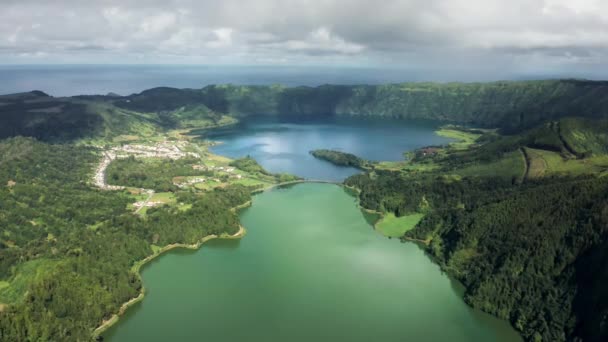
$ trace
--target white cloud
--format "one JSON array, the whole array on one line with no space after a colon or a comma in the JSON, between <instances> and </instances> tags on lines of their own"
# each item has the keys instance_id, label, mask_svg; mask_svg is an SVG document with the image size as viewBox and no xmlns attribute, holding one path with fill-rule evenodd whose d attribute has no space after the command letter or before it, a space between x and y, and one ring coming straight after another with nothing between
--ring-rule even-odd
<instances>
[{"instance_id":1,"label":"white cloud","mask_svg":"<svg viewBox=\"0 0 608 342\"><path fill-rule=\"evenodd\" d=\"M215 36L215 39L211 41L207 42L206 46L210 48L218 48L227 47L232 45L232 39L233 29L229 28L219 28L212 30L212 31Z\"/></svg>"},{"instance_id":2,"label":"white cloud","mask_svg":"<svg viewBox=\"0 0 608 342\"><path fill-rule=\"evenodd\" d=\"M161 13L145 17L141 21L140 25L140 30L146 33L151 34L155 34L163 32L171 29L175 26L176 22L176 16L172 13Z\"/></svg>"},{"instance_id":3,"label":"white cloud","mask_svg":"<svg viewBox=\"0 0 608 342\"><path fill-rule=\"evenodd\" d=\"M90 56L99 56L100 61L123 61L136 55L160 62L180 62L177 56L196 60L203 57L206 62L232 60L236 62L263 61L286 63L303 63L318 60L346 63L425 65L443 67L455 67L454 60L473 66L511 65L516 69L518 64L532 63L536 66L567 64L570 69L578 63L608 65L608 0L384 0L380 2L365 0L150 0L146 1L126 0L83 1L75 0L1 0L0 5L0 62L22 54L45 53L50 61L61 61L69 55L72 62L82 55L82 62L90 62Z\"/></svg>"},{"instance_id":4,"label":"white cloud","mask_svg":"<svg viewBox=\"0 0 608 342\"><path fill-rule=\"evenodd\" d=\"M275 44L275 47L279 47L283 46L289 51L310 52L314 54L329 54L333 53L340 54L356 54L362 52L365 48L364 46L357 44L347 42L343 39L333 34L326 27L321 27L310 32L306 38L302 40L289 40L284 43Z\"/></svg>"}]
</instances>

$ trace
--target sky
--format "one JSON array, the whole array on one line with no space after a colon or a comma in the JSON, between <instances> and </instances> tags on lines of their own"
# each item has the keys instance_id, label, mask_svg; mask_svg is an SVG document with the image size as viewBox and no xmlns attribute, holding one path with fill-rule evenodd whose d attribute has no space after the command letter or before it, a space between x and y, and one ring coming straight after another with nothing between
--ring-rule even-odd
<instances>
[{"instance_id":1,"label":"sky","mask_svg":"<svg viewBox=\"0 0 608 342\"><path fill-rule=\"evenodd\" d=\"M550 74L592 78L608 78L608 0L247 0L99 0L93 1L71 0L0 0L0 64L145 64L230 65L311 65L380 68L388 66L451 73L485 73L501 75L519 75Z\"/></svg>"}]
</instances>

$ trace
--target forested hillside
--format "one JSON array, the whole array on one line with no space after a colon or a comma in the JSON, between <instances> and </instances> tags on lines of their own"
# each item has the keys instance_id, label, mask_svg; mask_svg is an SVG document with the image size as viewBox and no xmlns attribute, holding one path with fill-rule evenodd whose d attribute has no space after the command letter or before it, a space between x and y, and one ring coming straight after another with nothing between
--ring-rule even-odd
<instances>
[{"instance_id":1,"label":"forested hillside","mask_svg":"<svg viewBox=\"0 0 608 342\"><path fill-rule=\"evenodd\" d=\"M434 163L436 168L428 172L407 170L395 171L378 170L349 178L345 184L361 189L360 200L363 207L403 216L414 213L423 213L424 217L413 230L407 231L402 239L420 241L447 272L463 282L466 288L465 300L473 306L511 321L527 340L560 341L582 338L586 341L599 341L608 338L608 300L605 289L600 284L608 273L608 261L605 250L608 238L608 160L604 151L608 143L602 130L606 123L575 119L566 119L547 123L518 135L505 137L489 134L480 138L479 145L466 150L447 150L420 162ZM505 163L510 158L523 161Z\"/></svg>"},{"instance_id":2,"label":"forested hillside","mask_svg":"<svg viewBox=\"0 0 608 342\"><path fill-rule=\"evenodd\" d=\"M103 192L90 186L91 173L101 156L96 146L120 144L133 139L150 143L174 138L166 130L224 126L251 115L283 115L297 117L347 115L427 119L493 128L499 130L462 130L471 142L411 152L409 161L371 164L355 156L319 150L316 155L342 165L363 166L369 172L349 178L345 184L360 189L361 206L400 217L415 215L425 217L401 238L421 242L447 272L465 283L467 303L511 321L527 340L560 341L581 338L588 342L608 339L608 175L608 82L556 80L550 81L433 84L415 83L374 86L338 86L302 87L222 85L195 89L156 88L129 96L87 96L56 98L37 92L0 96L0 189L0 340L86 340L100 323L141 290L140 278L130 270L133 264L169 243L193 243L210 234L237 232L239 218L229 209L250 199L250 187L235 185L214 189L208 179L206 191L185 191L179 187L191 177L218 177L210 169L196 170L189 160L144 162L130 157L108 167L108 175L116 184L168 191L179 206L150 208L141 216L130 211L134 195L124 191ZM287 176L270 176L250 157L212 167L231 167L278 181L294 179ZM225 174L227 178L252 186L253 178Z\"/></svg>"},{"instance_id":3,"label":"forested hillside","mask_svg":"<svg viewBox=\"0 0 608 342\"><path fill-rule=\"evenodd\" d=\"M55 141L80 139L84 137L107 138L144 131L151 132L164 129L213 127L234 123L234 118L256 115L280 115L298 117L346 115L351 116L372 116L411 119L421 119L470 124L483 127L502 128L504 132L516 132L543 122L570 116L593 118L608 118L608 82L573 80L534 81L481 83L411 83L380 85L299 87L215 85L197 89L154 88L129 96L81 96L69 98L54 98L40 92L0 96L0 138L20 135Z\"/></svg>"},{"instance_id":4,"label":"forested hillside","mask_svg":"<svg viewBox=\"0 0 608 342\"><path fill-rule=\"evenodd\" d=\"M173 243L193 243L210 234L233 234L239 230L238 217L229 209L250 200L250 189L243 186L233 186L202 193L197 196L187 193L176 195L189 209L184 211L168 207L150 208L144 218L136 215L126 207L134 200L126 193L101 191L93 188L88 184L94 164L98 164L99 156L93 148L70 145L50 145L26 138L13 138L0 142L0 341L44 341L89 340L94 328L117 311L123 303L138 295L142 285L139 276L130 269L134 263L152 254L154 249Z\"/></svg>"},{"instance_id":5,"label":"forested hillside","mask_svg":"<svg viewBox=\"0 0 608 342\"><path fill-rule=\"evenodd\" d=\"M132 95L119 101L117 105L134 110L166 111L202 103L213 111L237 116L258 115L324 116L337 115L373 116L415 119L427 119L449 122L467 123L485 127L500 127L511 132L531 127L547 120L570 116L580 116L592 118L608 118L608 82L576 80L549 80L541 81L479 83L411 83L380 85L341 86L327 85L316 87L246 86L227 85L206 87L200 90L160 88Z\"/></svg>"},{"instance_id":6,"label":"forested hillside","mask_svg":"<svg viewBox=\"0 0 608 342\"><path fill-rule=\"evenodd\" d=\"M83 96L64 98L53 98L41 92L33 92L0 96L0 139L18 136L34 137L42 141L57 142L68 142L83 140L113 141L116 137L134 135L152 137L164 130L186 128L206 128L235 123L233 118L211 110L200 102L187 106L181 106L168 111L156 110L148 113L144 108L138 111L117 107L112 103L119 98L115 96ZM163 99L160 95L150 98L151 106L157 106L156 98L161 104ZM185 91L177 90L181 94Z\"/></svg>"}]
</instances>

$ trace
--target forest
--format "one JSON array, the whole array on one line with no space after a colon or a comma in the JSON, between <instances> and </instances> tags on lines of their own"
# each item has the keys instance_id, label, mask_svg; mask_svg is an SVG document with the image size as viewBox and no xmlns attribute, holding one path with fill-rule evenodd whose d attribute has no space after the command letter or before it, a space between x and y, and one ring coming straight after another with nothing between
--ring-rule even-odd
<instances>
[{"instance_id":1,"label":"forest","mask_svg":"<svg viewBox=\"0 0 608 342\"><path fill-rule=\"evenodd\" d=\"M184 211L167 207L151 208L144 217L135 215L126 207L132 200L125 192L96 190L88 184L93 167L99 157L94 148L69 144L47 144L28 138L12 138L0 142L0 285L0 341L44 341L89 340L94 328L117 311L124 302L138 295L142 285L139 276L129 269L134 263L152 254L154 248L174 243L193 243L210 234L235 233L239 228L238 218L231 208L248 201L251 189L236 185L195 195L187 193L178 194L179 201L191 204L191 209Z\"/></svg>"},{"instance_id":2,"label":"forest","mask_svg":"<svg viewBox=\"0 0 608 342\"><path fill-rule=\"evenodd\" d=\"M199 90L185 89L159 88L132 95L118 101L116 106L143 111L166 111L196 104L203 104L214 111L240 117L256 115L282 115L295 117L340 115L386 117L410 119L424 119L445 122L464 123L483 127L500 128L507 132L515 132L534 127L543 122L573 115L590 118L608 118L608 81L564 80L508 81L485 83L427 83L419 82L379 85L324 85L315 87L212 85ZM148 101L152 93L156 96L154 102Z\"/></svg>"},{"instance_id":3,"label":"forest","mask_svg":"<svg viewBox=\"0 0 608 342\"><path fill-rule=\"evenodd\" d=\"M352 167L363 169L369 167L369 163L353 154L338 151L323 149L318 149L310 152L314 157L319 159L328 161L335 165L339 166Z\"/></svg>"},{"instance_id":4,"label":"forest","mask_svg":"<svg viewBox=\"0 0 608 342\"><path fill-rule=\"evenodd\" d=\"M170 243L193 243L210 234L237 232L239 218L229 209L250 199L251 188L239 185L198 192L181 191L173 182L174 177L195 175L188 160L150 162L129 158L112 163L108 169L108 182L171 193L182 206L149 208L144 215L134 215L129 207L134 197L126 191L100 191L88 184L103 148L135 139L155 142L161 132L173 129L185 134L193 127L217 127L234 123L240 118L256 115L284 115L293 117L350 115L425 119L497 130L480 130L480 137L468 147L433 147L433 154L413 152L414 159L390 165L375 164L364 173L345 180L346 185L360 189L359 200L363 207L400 216L423 214L423 219L401 239L419 241L444 270L466 285L465 300L471 305L510 321L527 340L557 341L582 339L591 341L608 339L608 238L608 82L572 80L485 83L412 83L380 85L302 87L221 85L195 89L156 88L129 96L81 96L58 99L37 91L0 97L0 191L0 340L88 340L93 329L118 310L121 304L137 295L142 287L140 277L131 271L131 265ZM278 182L294 180L292 175L269 175L254 159L247 157L230 162L232 167ZM340 164L361 165L361 158L325 150L316 155Z\"/></svg>"},{"instance_id":5,"label":"forest","mask_svg":"<svg viewBox=\"0 0 608 342\"><path fill-rule=\"evenodd\" d=\"M128 96L80 96L55 98L38 91L27 93L0 96L0 138L22 135L33 137L46 141L60 141L84 139L110 139L117 136L130 134L151 136L164 129L208 128L233 124L240 118L263 115L284 116L294 118L340 116L357 116L431 120L444 123L454 123L501 129L505 133L514 133L535 127L542 123L575 115L592 119L608 118L608 81L564 80L508 81L485 83L425 83L419 82L379 85L324 85L315 87L212 85L199 89L154 88Z\"/></svg>"},{"instance_id":6,"label":"forest","mask_svg":"<svg viewBox=\"0 0 608 342\"><path fill-rule=\"evenodd\" d=\"M517 149L543 146L564 160L565 165L582 162L590 169L592 161L604 157L597 141L606 137L593 132L606 123L570 119L541 126L514 136L492 136L479 139L487 142L464 151L453 151L434 157L437 169L427 172L377 170L350 177L345 183L360 190L360 203L365 208L394 214L398 217L420 212L425 215L415 228L405 233L402 241L419 241L446 272L460 280L466 286L465 301L475 307L510 321L527 341L560 341L582 339L586 341L598 341L607 339L608 297L600 282L608 280L608 261L605 250L608 239L608 178L602 174L569 172L550 174L548 169L544 176L515 179L494 173L482 177L483 169ZM465 168L478 169L471 175L458 175ZM554 136L559 123L564 140Z\"/></svg>"}]
</instances>

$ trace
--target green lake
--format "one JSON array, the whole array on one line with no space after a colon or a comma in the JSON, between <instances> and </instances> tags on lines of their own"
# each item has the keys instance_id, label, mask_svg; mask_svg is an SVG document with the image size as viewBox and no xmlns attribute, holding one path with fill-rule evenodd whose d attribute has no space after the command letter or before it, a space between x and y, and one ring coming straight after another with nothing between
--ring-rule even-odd
<instances>
[{"instance_id":1,"label":"green lake","mask_svg":"<svg viewBox=\"0 0 608 342\"><path fill-rule=\"evenodd\" d=\"M469 307L463 302L461 286L447 277L416 244L387 239L374 231L357 205L356 199L339 186L330 184L306 183L265 192L254 197L253 205L240 213L242 223L247 229L247 235L242 240L211 240L197 251L179 250L170 252L144 267L142 274L147 293L145 299L130 309L103 337L110 341L519 341L520 337L508 324Z\"/></svg>"}]
</instances>

